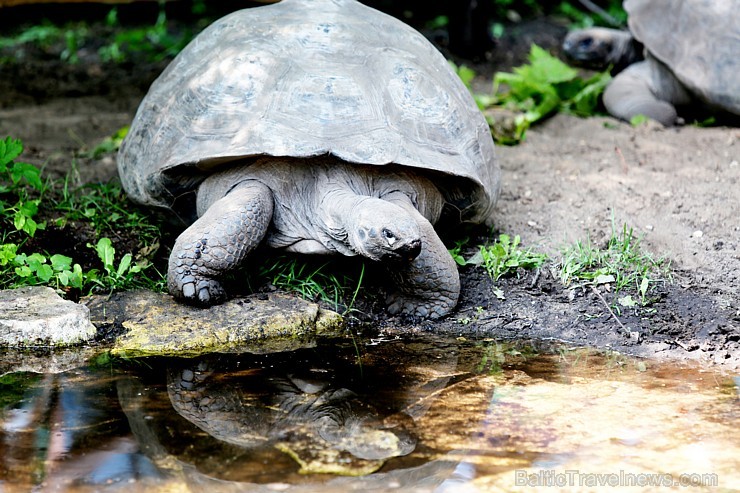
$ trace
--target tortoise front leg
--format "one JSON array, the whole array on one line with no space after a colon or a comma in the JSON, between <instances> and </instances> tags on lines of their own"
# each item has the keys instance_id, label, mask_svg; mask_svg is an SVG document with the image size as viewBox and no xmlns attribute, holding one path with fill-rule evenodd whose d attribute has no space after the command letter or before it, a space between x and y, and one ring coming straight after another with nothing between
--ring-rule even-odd
<instances>
[{"instance_id":1,"label":"tortoise front leg","mask_svg":"<svg viewBox=\"0 0 740 493\"><path fill-rule=\"evenodd\" d=\"M618 118L629 121L635 116L642 115L659 122L665 126L674 126L677 121L677 112L674 104L687 104L690 99L686 91L669 70L656 61L644 61L632 65L616 76L607 87L603 96L603 102L609 113Z\"/></svg>"},{"instance_id":2,"label":"tortoise front leg","mask_svg":"<svg viewBox=\"0 0 740 493\"><path fill-rule=\"evenodd\" d=\"M264 238L273 215L273 196L269 188L257 181L245 181L238 185L223 197L217 200L206 210L204 214L180 235L176 241L169 259L168 286L170 293L177 298L189 303L208 306L224 301L226 295L218 279L225 273L238 267L248 255Z\"/></svg>"},{"instance_id":3,"label":"tortoise front leg","mask_svg":"<svg viewBox=\"0 0 740 493\"><path fill-rule=\"evenodd\" d=\"M431 224L410 202L407 197L390 201L404 208L417 222L421 230L421 252L412 262L403 268L392 268L387 269L399 289L388 298L388 311L393 314L399 313L434 319L448 314L457 304L460 292L460 282L457 265Z\"/></svg>"}]
</instances>

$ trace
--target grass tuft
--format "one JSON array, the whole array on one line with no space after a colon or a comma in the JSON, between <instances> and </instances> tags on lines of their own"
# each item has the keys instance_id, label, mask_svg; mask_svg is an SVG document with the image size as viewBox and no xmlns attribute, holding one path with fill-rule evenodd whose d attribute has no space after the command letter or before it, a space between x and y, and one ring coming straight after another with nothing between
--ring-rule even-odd
<instances>
[{"instance_id":1,"label":"grass tuft","mask_svg":"<svg viewBox=\"0 0 740 493\"><path fill-rule=\"evenodd\" d=\"M671 280L669 261L663 258L655 258L641 248L640 239L634 233L633 229L623 225L620 231L612 226L612 233L604 248L598 248L588 240L584 242L578 241L574 244L563 249L562 258L556 266L560 279L565 286L576 285L587 286L608 285L616 295L624 291L635 292L640 300L634 300L631 294L616 299L623 306L646 306L653 301L652 294L657 286Z\"/></svg>"}]
</instances>

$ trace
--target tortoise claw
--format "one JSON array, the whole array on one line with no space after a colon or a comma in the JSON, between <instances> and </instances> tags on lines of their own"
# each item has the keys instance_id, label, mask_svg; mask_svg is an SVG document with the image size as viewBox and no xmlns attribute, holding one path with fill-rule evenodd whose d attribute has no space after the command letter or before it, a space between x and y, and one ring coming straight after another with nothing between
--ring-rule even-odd
<instances>
[{"instance_id":1,"label":"tortoise claw","mask_svg":"<svg viewBox=\"0 0 740 493\"><path fill-rule=\"evenodd\" d=\"M169 282L170 288L170 292L178 299L190 304L198 306L210 306L218 304L222 302L226 299L226 294L220 283L212 279L199 279L189 273L182 276L177 276Z\"/></svg>"}]
</instances>

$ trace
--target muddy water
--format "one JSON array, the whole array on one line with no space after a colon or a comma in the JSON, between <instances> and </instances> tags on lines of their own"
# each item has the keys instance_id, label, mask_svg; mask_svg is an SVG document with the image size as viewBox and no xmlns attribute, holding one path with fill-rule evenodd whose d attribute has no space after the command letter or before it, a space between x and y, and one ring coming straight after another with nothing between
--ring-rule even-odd
<instances>
[{"instance_id":1,"label":"muddy water","mask_svg":"<svg viewBox=\"0 0 740 493\"><path fill-rule=\"evenodd\" d=\"M147 359L128 361L98 359L94 363L58 374L10 373L0 378L0 492L31 491L203 491L275 492L415 491L421 492L564 491L713 491L740 487L740 408L737 376L628 358L618 354L566 347L425 338L413 340L323 343L315 348L273 355L211 356L186 360Z\"/></svg>"}]
</instances>

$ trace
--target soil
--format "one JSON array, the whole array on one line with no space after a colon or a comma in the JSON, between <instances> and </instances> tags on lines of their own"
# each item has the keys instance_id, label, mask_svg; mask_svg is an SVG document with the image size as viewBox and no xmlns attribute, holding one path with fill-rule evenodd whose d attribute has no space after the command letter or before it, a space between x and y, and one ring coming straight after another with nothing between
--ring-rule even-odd
<instances>
[{"instance_id":1,"label":"soil","mask_svg":"<svg viewBox=\"0 0 740 493\"><path fill-rule=\"evenodd\" d=\"M565 287L548 267L496 281L505 299L493 295L494 284L482 269L469 266L460 268L463 289L458 309L443 320L420 322L387 315L383 310L381 278L368 281L380 283L380 296L363 294L356 305L363 323L387 337L410 332L436 332L472 337L563 340L573 344L609 348L636 355L683 360L696 359L715 363L732 370L740 367L740 129L725 127L703 128L689 126L668 129L651 124L634 127L607 117L579 118L560 114L531 129L522 145L497 148L503 172L502 195L495 214L495 231L520 236L524 245L556 256L566 244L588 239L601 246L611 234L613 225L633 227L648 252L671 259L673 282L658 287L657 300L646 309L622 309L618 315L610 310L614 295L604 288ZM146 88L167 63L136 62L122 65L103 64L92 56L72 65L27 49L23 58L0 66L0 134L21 138L26 147L24 160L44 166L48 175L60 177L70 175L78 182L116 180L114 155L95 160L79 155L130 122ZM486 61L467 61L480 75L474 86L487 91L493 70L506 70L524 61L532 40L555 52L566 29L558 19L540 18L511 26ZM456 235L473 235L471 245L489 238L488 230L479 228ZM88 230L64 234L88 236Z\"/></svg>"}]
</instances>

